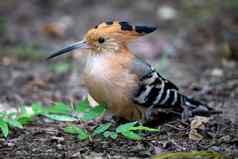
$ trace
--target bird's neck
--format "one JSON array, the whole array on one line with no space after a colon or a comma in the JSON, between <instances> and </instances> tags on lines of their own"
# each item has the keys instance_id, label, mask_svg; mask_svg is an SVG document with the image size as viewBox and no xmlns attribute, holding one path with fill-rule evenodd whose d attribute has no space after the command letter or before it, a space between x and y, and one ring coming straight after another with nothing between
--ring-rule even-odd
<instances>
[{"instance_id":1,"label":"bird's neck","mask_svg":"<svg viewBox=\"0 0 238 159\"><path fill-rule=\"evenodd\" d=\"M109 49L105 49L100 51L96 50L91 50L88 54L88 58L89 60L92 59L99 57L103 57L116 56L130 56L132 54L127 46L128 45L121 45L121 46L114 50Z\"/></svg>"},{"instance_id":2,"label":"bird's neck","mask_svg":"<svg viewBox=\"0 0 238 159\"><path fill-rule=\"evenodd\" d=\"M104 65L109 62L121 64L125 64L129 62L131 58L132 60L134 56L129 50L128 47L121 47L120 49L114 52L106 52L94 54L89 55L87 59L87 67L88 65L91 69L92 64L94 66L95 62L96 64L100 63L100 65Z\"/></svg>"}]
</instances>

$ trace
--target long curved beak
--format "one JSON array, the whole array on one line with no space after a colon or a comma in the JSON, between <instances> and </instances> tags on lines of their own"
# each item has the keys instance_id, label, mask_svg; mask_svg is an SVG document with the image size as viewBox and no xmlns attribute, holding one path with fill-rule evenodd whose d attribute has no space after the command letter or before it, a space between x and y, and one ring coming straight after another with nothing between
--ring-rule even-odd
<instances>
[{"instance_id":1,"label":"long curved beak","mask_svg":"<svg viewBox=\"0 0 238 159\"><path fill-rule=\"evenodd\" d=\"M83 48L87 49L88 47L88 46L85 40L81 40L83 41L76 42L65 47L55 52L51 55L48 57L47 56L47 60L51 59L57 56L64 54L69 53L74 50L77 49Z\"/></svg>"}]
</instances>

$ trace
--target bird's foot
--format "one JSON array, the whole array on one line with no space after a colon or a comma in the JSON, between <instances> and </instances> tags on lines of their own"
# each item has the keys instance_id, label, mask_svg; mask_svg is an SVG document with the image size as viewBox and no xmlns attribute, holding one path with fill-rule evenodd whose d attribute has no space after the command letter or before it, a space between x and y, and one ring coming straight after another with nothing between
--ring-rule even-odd
<instances>
[{"instance_id":1,"label":"bird's foot","mask_svg":"<svg viewBox=\"0 0 238 159\"><path fill-rule=\"evenodd\" d=\"M184 107L183 106L183 111L181 115L181 118L183 122L185 122L189 121L189 118L192 117L192 113L188 108Z\"/></svg>"},{"instance_id":2,"label":"bird's foot","mask_svg":"<svg viewBox=\"0 0 238 159\"><path fill-rule=\"evenodd\" d=\"M144 125L151 121L155 120L154 119L152 116L154 115L152 115L153 113L151 111L147 110L144 114L144 118L140 120L137 121L137 124L140 125Z\"/></svg>"}]
</instances>

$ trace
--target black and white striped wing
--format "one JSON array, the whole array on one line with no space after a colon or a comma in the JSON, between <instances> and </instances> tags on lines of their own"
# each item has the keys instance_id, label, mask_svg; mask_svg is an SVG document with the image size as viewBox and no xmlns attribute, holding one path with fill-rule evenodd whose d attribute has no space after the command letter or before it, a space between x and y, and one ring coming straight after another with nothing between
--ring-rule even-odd
<instances>
[{"instance_id":1,"label":"black and white striped wing","mask_svg":"<svg viewBox=\"0 0 238 159\"><path fill-rule=\"evenodd\" d=\"M179 93L179 91L176 85L164 78L157 72L148 64L141 60L137 58L135 58L132 63L131 68L132 73L135 73L139 78L138 88L135 91L133 95L132 100L136 103L142 106L149 108L177 108L179 107L184 109L182 116L186 118L187 117L197 115L208 116L212 114L216 114L221 113L220 111L216 111L210 107L205 104L202 103L189 97L183 95Z\"/></svg>"},{"instance_id":2,"label":"black and white striped wing","mask_svg":"<svg viewBox=\"0 0 238 159\"><path fill-rule=\"evenodd\" d=\"M181 96L178 92L178 89L176 85L162 77L161 75L152 68L151 67L151 71L149 72L141 78L139 83L139 87L135 94L133 99L137 104L142 105L146 107L155 106L155 107L168 108L172 107L176 105L180 105L181 103Z\"/></svg>"}]
</instances>

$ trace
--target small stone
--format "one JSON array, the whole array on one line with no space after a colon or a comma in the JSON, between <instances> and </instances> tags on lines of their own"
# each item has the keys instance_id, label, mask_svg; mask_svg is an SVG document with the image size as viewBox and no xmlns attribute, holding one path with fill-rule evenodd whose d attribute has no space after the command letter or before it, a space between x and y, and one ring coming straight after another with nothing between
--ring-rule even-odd
<instances>
[{"instance_id":1,"label":"small stone","mask_svg":"<svg viewBox=\"0 0 238 159\"><path fill-rule=\"evenodd\" d=\"M81 153L79 152L77 152L73 154L72 157L81 157Z\"/></svg>"},{"instance_id":2,"label":"small stone","mask_svg":"<svg viewBox=\"0 0 238 159\"><path fill-rule=\"evenodd\" d=\"M56 145L57 149L62 150L63 149L63 145L62 144L58 144Z\"/></svg>"},{"instance_id":3,"label":"small stone","mask_svg":"<svg viewBox=\"0 0 238 159\"><path fill-rule=\"evenodd\" d=\"M53 137L51 139L59 142L63 142L64 141L64 137L51 136Z\"/></svg>"},{"instance_id":4,"label":"small stone","mask_svg":"<svg viewBox=\"0 0 238 159\"><path fill-rule=\"evenodd\" d=\"M220 147L218 146L213 146L211 148L213 151L220 152L224 150Z\"/></svg>"},{"instance_id":5,"label":"small stone","mask_svg":"<svg viewBox=\"0 0 238 159\"><path fill-rule=\"evenodd\" d=\"M176 12L175 8L172 7L167 5L165 5L160 7L159 7L157 11L157 14L160 19L165 20L171 20L175 18L176 18L177 14L177 10Z\"/></svg>"},{"instance_id":6,"label":"small stone","mask_svg":"<svg viewBox=\"0 0 238 159\"><path fill-rule=\"evenodd\" d=\"M219 68L215 68L211 71L211 75L217 77L219 77L223 76L224 73L222 69Z\"/></svg>"},{"instance_id":7,"label":"small stone","mask_svg":"<svg viewBox=\"0 0 238 159\"><path fill-rule=\"evenodd\" d=\"M15 144L11 142L10 142L6 144L8 145L7 146L11 147L15 146Z\"/></svg>"}]
</instances>

